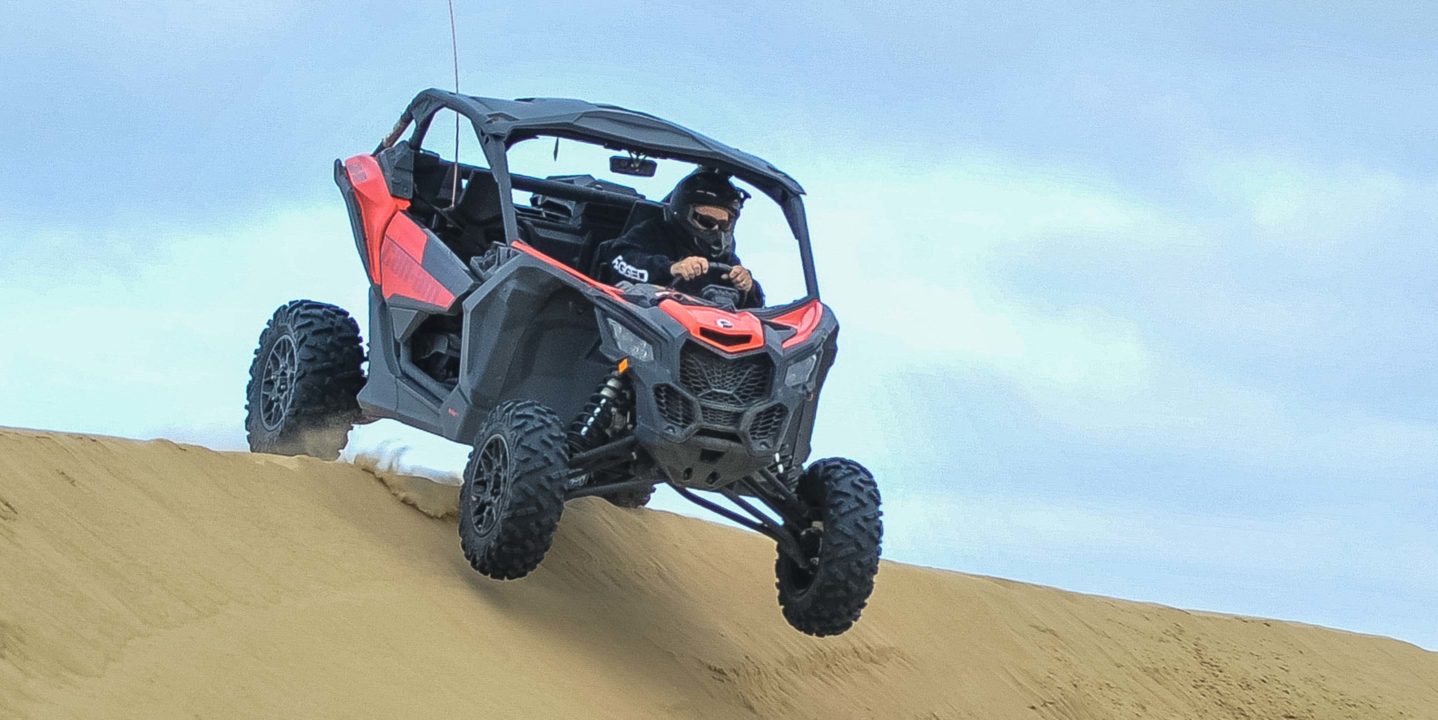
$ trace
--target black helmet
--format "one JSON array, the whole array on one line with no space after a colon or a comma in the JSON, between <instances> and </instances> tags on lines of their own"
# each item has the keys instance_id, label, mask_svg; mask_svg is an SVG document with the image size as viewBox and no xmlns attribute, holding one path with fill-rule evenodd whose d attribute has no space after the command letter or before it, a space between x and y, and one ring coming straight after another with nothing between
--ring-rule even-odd
<instances>
[{"instance_id":1,"label":"black helmet","mask_svg":"<svg viewBox=\"0 0 1438 720\"><path fill-rule=\"evenodd\" d=\"M681 179L670 196L664 212L666 221L681 232L691 243L693 252L711 259L721 258L731 252L734 245L733 232L743 204L750 195L733 185L728 176L712 169L702 168ZM727 222L696 210L701 207L716 207L728 212Z\"/></svg>"}]
</instances>

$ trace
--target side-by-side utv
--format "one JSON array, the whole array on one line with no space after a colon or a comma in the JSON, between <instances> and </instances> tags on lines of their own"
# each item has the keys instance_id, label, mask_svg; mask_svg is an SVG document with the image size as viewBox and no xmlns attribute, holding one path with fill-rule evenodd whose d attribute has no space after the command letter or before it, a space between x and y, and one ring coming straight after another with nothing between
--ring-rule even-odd
<instances>
[{"instance_id":1,"label":"side-by-side utv","mask_svg":"<svg viewBox=\"0 0 1438 720\"><path fill-rule=\"evenodd\" d=\"M643 505L661 482L683 497L776 540L779 601L788 622L805 633L831 636L849 629L868 600L880 560L880 497L871 473L854 461L832 457L807 464L819 393L836 353L837 321L820 298L799 184L769 163L680 126L644 113L568 99L499 100L432 90L419 93L375 151L336 162L335 171L370 287L368 353L355 321L341 308L301 299L278 309L261 335L248 386L247 428L253 451L337 458L352 424L389 417L473 447L461 488L459 530L464 553L476 570L495 579L521 578L541 564L568 499L597 495L628 508ZM642 221L664 215L664 205L625 185L580 174L535 178L508 171L512 146L541 138L577 141L617 151L609 166L615 174L652 177L657 160L717 171L749 185L779 205L798 244L806 296L782 306L737 310L738 293L724 283L725 265L710 264L710 285L698 296L651 284L605 284L596 280L599 247ZM487 168L442 159L446 133L430 126L440 110L451 110L471 125ZM514 202L515 191L531 193L528 206Z\"/></svg>"}]
</instances>

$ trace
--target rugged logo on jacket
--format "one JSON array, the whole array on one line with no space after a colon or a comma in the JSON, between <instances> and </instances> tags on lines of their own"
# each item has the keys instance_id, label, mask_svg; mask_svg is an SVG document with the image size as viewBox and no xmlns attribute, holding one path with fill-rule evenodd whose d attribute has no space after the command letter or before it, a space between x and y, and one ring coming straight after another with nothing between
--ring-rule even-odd
<instances>
[{"instance_id":1,"label":"rugged logo on jacket","mask_svg":"<svg viewBox=\"0 0 1438 720\"><path fill-rule=\"evenodd\" d=\"M618 274L631 279L637 282L648 282L650 273L646 270L631 265L624 260L623 256L616 256L611 264L613 268Z\"/></svg>"}]
</instances>

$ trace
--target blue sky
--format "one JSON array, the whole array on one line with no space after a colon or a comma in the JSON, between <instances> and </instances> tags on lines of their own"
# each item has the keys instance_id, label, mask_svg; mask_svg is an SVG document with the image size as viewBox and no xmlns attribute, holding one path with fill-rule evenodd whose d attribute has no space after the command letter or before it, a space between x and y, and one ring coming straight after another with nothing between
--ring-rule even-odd
<instances>
[{"instance_id":1,"label":"blue sky","mask_svg":"<svg viewBox=\"0 0 1438 720\"><path fill-rule=\"evenodd\" d=\"M474 3L457 0L463 87L478 94L576 96L657 112L769 159L805 183L822 284L845 329L816 438L819 453L858 456L879 474L889 508L886 553L896 559L1189 607L1280 617L1390 635L1438 648L1429 600L1437 594L1438 332L1438 103L1437 16L1417 5L1266 4L1261 8L1102 3L1075 10L1043 5L758 3L678 4L659 13L651 3ZM230 448L241 446L242 387L254 337L275 305L301 295L362 307L363 281L329 170L333 159L371 148L417 89L451 82L445 4L200 1L123 8L111 3L17 4L0 33L0 128L9 141L0 186L0 305L0 424L174 438ZM424 444L392 427L375 426L363 440ZM762 245L766 225L741 225L741 244Z\"/></svg>"}]
</instances>

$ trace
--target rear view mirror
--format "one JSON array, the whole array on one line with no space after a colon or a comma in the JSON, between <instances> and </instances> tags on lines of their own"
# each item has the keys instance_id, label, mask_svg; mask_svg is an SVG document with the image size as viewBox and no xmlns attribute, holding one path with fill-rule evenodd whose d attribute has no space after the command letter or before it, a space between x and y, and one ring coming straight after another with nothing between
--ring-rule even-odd
<instances>
[{"instance_id":1,"label":"rear view mirror","mask_svg":"<svg viewBox=\"0 0 1438 720\"><path fill-rule=\"evenodd\" d=\"M657 163L652 159L628 155L618 155L610 157L610 170L615 173L624 175L642 177L654 177L657 171Z\"/></svg>"}]
</instances>

